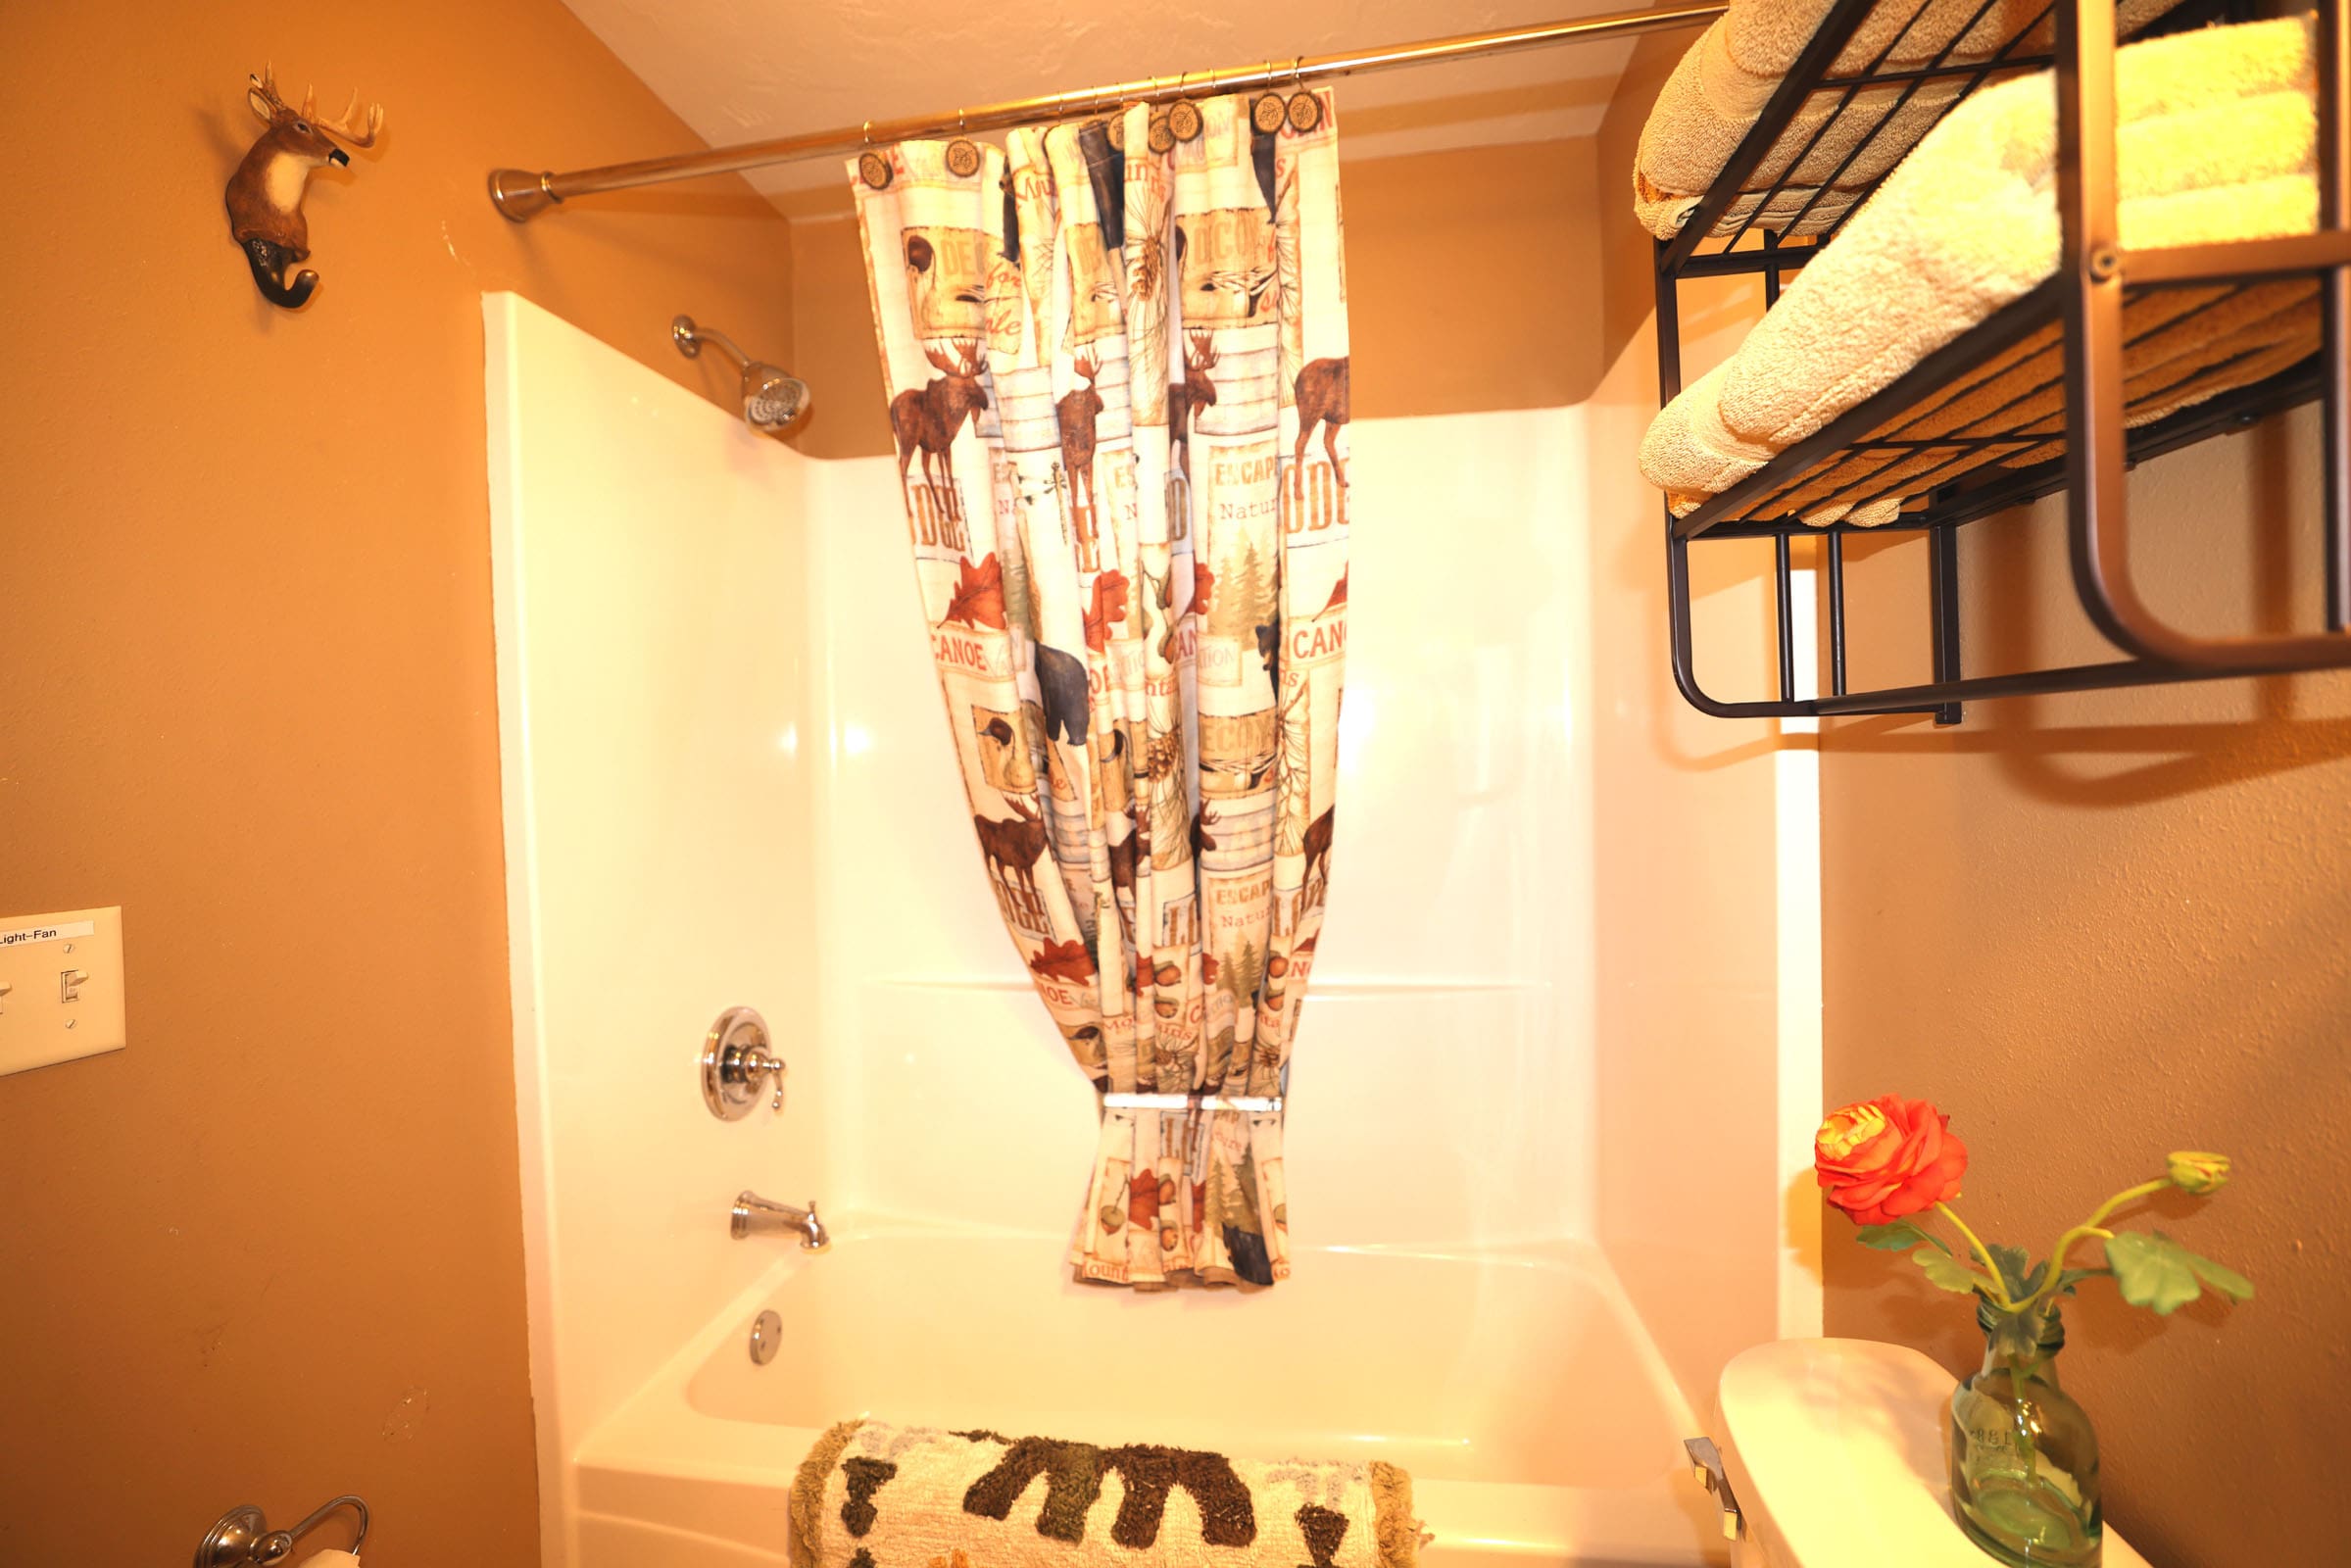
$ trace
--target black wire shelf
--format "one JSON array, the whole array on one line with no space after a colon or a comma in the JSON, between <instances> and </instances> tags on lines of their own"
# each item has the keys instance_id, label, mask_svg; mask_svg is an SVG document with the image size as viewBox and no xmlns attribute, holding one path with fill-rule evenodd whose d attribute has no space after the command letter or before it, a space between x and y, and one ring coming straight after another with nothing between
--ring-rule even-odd
<instances>
[{"instance_id":1,"label":"black wire shelf","mask_svg":"<svg viewBox=\"0 0 2351 1568\"><path fill-rule=\"evenodd\" d=\"M1677 235L1655 247L1660 405L1683 390L1679 285L1694 278L1759 275L1769 310L1786 280L1829 244L1886 174L1849 189L1837 183L1873 138L1864 133L1791 212L1791 177L1864 89L1900 88L1890 103L1863 110L1883 127L1928 83L1956 83L1942 114L1989 81L2054 66L2058 86L2060 266L2056 275L1924 359L1894 382L1684 514L1666 516L1671 662L1681 694L1701 711L1726 718L1925 712L1956 725L1966 701L2351 666L2351 0L2318 0L2319 233L2303 237L2127 254L2116 236L2113 0L2054 0L1988 60L1953 62L1948 57L1992 7L1987 0L1923 69L1882 69L1926 3L1859 74L1828 74L1878 0L1839 0ZM2123 476L2130 466L2316 401L2322 404L2325 631L2194 637L2162 622L2139 599L2131 579ZM1973 678L1962 671L1959 531L1968 523L2065 492L2075 589L2089 619L2123 658ZM1726 702L1709 694L1695 671L1689 551L1694 543L1773 539L1779 670L1776 698ZM1900 687L1847 689L1843 542L1856 533L1926 536L1930 588L1923 618L1934 679ZM2192 364L2174 382L2127 388L2123 356L2136 342L2226 307L2295 310L2316 296L2316 352L2274 371L2276 358ZM1821 639L1827 690L1798 698L1791 540L1821 538ZM1754 178L1800 112L1828 94L1829 109L1770 182ZM2238 0L2192 0L2165 16L2146 35L2237 16ZM1883 524L1806 523L1803 514L1893 502L1906 509ZM2131 414L2180 401L2200 379L2232 380L2239 383L2131 427ZM1970 392L1997 399L1946 430L1933 424ZM1832 190L1845 206L1793 240ZM2054 50L2009 54L2052 23Z\"/></svg>"}]
</instances>

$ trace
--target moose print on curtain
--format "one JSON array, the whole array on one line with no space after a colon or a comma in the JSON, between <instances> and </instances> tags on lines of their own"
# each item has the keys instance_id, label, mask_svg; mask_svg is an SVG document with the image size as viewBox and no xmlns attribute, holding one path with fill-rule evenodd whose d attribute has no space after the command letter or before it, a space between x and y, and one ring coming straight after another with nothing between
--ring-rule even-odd
<instances>
[{"instance_id":1,"label":"moose print on curtain","mask_svg":"<svg viewBox=\"0 0 2351 1568\"><path fill-rule=\"evenodd\" d=\"M1279 1098L1322 919L1330 867L1347 609L1348 355L1335 120L1327 92L1314 129L1258 129L1242 98L1205 100L1192 140L1173 135L1167 110L1133 104L1115 119L1011 131L1004 152L959 140L870 149L851 166L924 612L986 876L1046 1009L1107 1102L1072 1264L1079 1280L1141 1287L1273 1283L1290 1272L1280 1110L1215 1108L1200 1100ZM1136 1094L1191 1097L1181 1110L1117 1103Z\"/></svg>"}]
</instances>

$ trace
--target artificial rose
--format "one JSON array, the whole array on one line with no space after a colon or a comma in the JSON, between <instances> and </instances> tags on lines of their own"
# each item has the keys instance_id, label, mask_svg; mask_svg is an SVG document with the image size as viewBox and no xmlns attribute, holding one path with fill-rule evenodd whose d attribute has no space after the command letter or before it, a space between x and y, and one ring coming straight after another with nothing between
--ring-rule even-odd
<instances>
[{"instance_id":1,"label":"artificial rose","mask_svg":"<svg viewBox=\"0 0 2351 1568\"><path fill-rule=\"evenodd\" d=\"M1927 1101L1885 1096L1831 1111L1815 1137L1816 1175L1829 1202L1842 1210L1858 1225L1877 1225L1917 1213L1957 1197L1968 1158L1964 1143L1947 1131L1948 1118Z\"/></svg>"},{"instance_id":2,"label":"artificial rose","mask_svg":"<svg viewBox=\"0 0 2351 1568\"><path fill-rule=\"evenodd\" d=\"M2225 1185L2232 1165L2227 1155L2201 1151L2177 1151L2167 1156L2167 1177L2174 1185L2190 1194L2201 1195L2210 1193Z\"/></svg>"}]
</instances>

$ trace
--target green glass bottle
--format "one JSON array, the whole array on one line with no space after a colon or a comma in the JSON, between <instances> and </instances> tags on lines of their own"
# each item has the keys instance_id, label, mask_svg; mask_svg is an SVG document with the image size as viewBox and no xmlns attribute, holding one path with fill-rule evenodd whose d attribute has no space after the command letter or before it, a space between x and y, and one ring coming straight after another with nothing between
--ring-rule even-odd
<instances>
[{"instance_id":1,"label":"green glass bottle","mask_svg":"<svg viewBox=\"0 0 2351 1568\"><path fill-rule=\"evenodd\" d=\"M1987 1341L1983 1369L1959 1384L1951 1403L1951 1486L1958 1518L1965 1532L1993 1558L2020 1568L2094 1568L2101 1560L2102 1530L2097 1438L2086 1412L2059 1387L2055 1362L2064 1343L2064 1329L2054 1302L2029 1314L2005 1312L1984 1300L1977 1317Z\"/></svg>"}]
</instances>

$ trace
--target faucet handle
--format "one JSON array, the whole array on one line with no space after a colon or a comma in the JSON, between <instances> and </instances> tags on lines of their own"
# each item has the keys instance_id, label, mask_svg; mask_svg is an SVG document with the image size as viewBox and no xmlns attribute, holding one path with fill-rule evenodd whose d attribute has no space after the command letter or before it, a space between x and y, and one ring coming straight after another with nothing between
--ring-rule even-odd
<instances>
[{"instance_id":1,"label":"faucet handle","mask_svg":"<svg viewBox=\"0 0 2351 1568\"><path fill-rule=\"evenodd\" d=\"M771 1050L767 1026L756 1009L736 1005L721 1013L705 1038L699 1057L703 1095L708 1108L721 1120L734 1121L749 1115L764 1090L771 1090L770 1109L780 1114L784 1099L785 1060Z\"/></svg>"}]
</instances>

